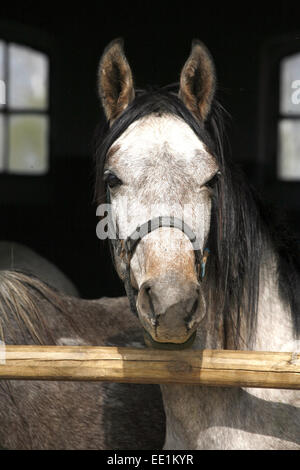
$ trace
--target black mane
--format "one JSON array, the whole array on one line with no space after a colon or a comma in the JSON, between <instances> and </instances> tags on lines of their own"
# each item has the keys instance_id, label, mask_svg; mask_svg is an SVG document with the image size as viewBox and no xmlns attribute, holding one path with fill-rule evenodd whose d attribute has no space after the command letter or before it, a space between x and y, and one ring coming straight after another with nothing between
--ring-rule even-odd
<instances>
[{"instance_id":1,"label":"black mane","mask_svg":"<svg viewBox=\"0 0 300 470\"><path fill-rule=\"evenodd\" d=\"M295 335L300 336L300 262L296 245L292 240L273 229L270 219L256 193L245 180L243 175L224 153L224 141L225 137L223 116L225 112L221 105L215 100L207 120L205 124L195 119L170 86L164 88L137 92L136 98L110 128L107 123L96 137L96 176L95 199L98 204L105 202L105 187L103 181L103 171L107 152L112 145L134 121L153 113L161 114L166 113L181 117L191 128L217 160L222 175L215 186L212 207L211 229L208 242L211 253L208 265L207 282L210 292L210 307L215 309L217 326L223 329L224 338L235 336L235 347L239 346L241 320L245 317L249 337L244 339L248 342L255 335L259 289L259 276L261 261L268 247L274 250L278 257L278 279L281 298L292 311Z\"/></svg>"}]
</instances>

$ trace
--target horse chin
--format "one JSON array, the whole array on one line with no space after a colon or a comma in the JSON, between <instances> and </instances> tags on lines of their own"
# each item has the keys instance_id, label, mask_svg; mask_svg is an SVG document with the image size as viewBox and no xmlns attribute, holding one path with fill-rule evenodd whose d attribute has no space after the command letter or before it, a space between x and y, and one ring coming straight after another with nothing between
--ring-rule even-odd
<instances>
[{"instance_id":1,"label":"horse chin","mask_svg":"<svg viewBox=\"0 0 300 470\"><path fill-rule=\"evenodd\" d=\"M154 340L150 334L144 329L144 340L146 345L150 348L166 350L182 350L190 348L193 344L196 338L196 333L198 332L195 332L191 335L187 341L180 343L165 342L161 342Z\"/></svg>"}]
</instances>

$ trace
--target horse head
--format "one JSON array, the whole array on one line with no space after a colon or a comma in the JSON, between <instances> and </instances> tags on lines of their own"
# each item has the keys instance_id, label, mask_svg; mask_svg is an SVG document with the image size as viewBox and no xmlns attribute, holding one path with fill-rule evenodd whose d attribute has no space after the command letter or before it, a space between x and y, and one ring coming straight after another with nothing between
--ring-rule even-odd
<instances>
[{"instance_id":1,"label":"horse head","mask_svg":"<svg viewBox=\"0 0 300 470\"><path fill-rule=\"evenodd\" d=\"M191 339L205 316L206 306L204 291L206 262L208 253L207 246L211 217L211 202L214 182L220 177L220 169L211 147L211 143L205 129L205 122L210 112L216 84L214 64L205 46L198 40L193 41L191 53L181 72L179 93L158 90L146 93L136 93L130 66L124 54L122 40L115 40L104 50L99 69L99 94L110 128L106 142L101 173L105 183L107 198L111 205L117 233L113 245L114 258L118 275L127 283L127 292L144 328L153 342L182 345Z\"/></svg>"}]
</instances>

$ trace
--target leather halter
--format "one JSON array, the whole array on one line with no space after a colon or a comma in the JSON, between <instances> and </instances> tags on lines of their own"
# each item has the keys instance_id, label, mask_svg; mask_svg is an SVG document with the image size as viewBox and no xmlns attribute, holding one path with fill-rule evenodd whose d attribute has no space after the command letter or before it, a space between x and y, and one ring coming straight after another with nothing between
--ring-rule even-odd
<instances>
[{"instance_id":1,"label":"leather halter","mask_svg":"<svg viewBox=\"0 0 300 470\"><path fill-rule=\"evenodd\" d=\"M180 219L172 216L161 216L150 220L142 225L137 227L135 230L125 241L120 239L113 240L113 244L116 250L116 254L121 257L126 266L124 285L130 304L131 309L134 314L138 316L135 297L138 291L132 286L130 276L130 265L131 259L138 244L146 235L160 228L166 227L179 229L188 237L194 249L195 259L195 266L198 280L201 282L205 275L205 270L207 259L209 254L209 250L205 248L203 256L201 249L198 248L198 241L196 235L190 227Z\"/></svg>"}]
</instances>

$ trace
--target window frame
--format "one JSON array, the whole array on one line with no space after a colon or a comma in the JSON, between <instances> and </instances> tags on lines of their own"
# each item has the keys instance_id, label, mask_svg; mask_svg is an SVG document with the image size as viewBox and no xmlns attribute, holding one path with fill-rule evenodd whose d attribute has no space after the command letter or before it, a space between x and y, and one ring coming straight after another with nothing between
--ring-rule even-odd
<instances>
[{"instance_id":1,"label":"window frame","mask_svg":"<svg viewBox=\"0 0 300 470\"><path fill-rule=\"evenodd\" d=\"M48 71L47 90L47 105L44 109L32 108L28 107L24 108L11 108L6 100L5 105L1 105L0 110L0 115L4 115L4 146L3 150L4 156L4 168L0 169L0 173L3 174L25 176L35 176L39 177L47 174L50 170L50 158L51 152L50 150L51 140L50 136L51 132L51 117L50 102L51 98L50 89L50 83L51 69L50 58L48 54L41 50L20 42L12 41L8 41L1 37L1 27L0 30L0 40L5 44L4 53L4 79L6 86L6 97L9 96L10 85L9 64L9 46L13 44L22 47L30 49L32 52L41 53L47 57L48 62L47 73ZM12 116L23 116L30 115L48 117L48 129L46 145L47 145L47 169L45 172L38 174L27 172L22 173L14 172L9 170L9 158L10 154L9 139L9 118Z\"/></svg>"},{"instance_id":2,"label":"window frame","mask_svg":"<svg viewBox=\"0 0 300 470\"><path fill-rule=\"evenodd\" d=\"M37 28L28 27L23 24L6 20L0 20L0 36L3 41L7 43L16 43L40 52L48 56L49 81L48 79L48 102L49 126L51 130L48 134L48 172L40 175L28 174L20 174L0 172L0 206L41 205L48 205L53 202L55 196L53 176L54 174L53 163L53 153L55 150L54 136L56 132L57 123L53 118L53 110L54 82L53 75L58 76L58 66L56 56L58 48L56 39L45 31Z\"/></svg>"},{"instance_id":3,"label":"window frame","mask_svg":"<svg viewBox=\"0 0 300 470\"><path fill-rule=\"evenodd\" d=\"M297 121L300 123L300 103L298 106L298 112L289 114L288 112L281 112L281 105L280 101L281 97L280 95L281 87L281 74L282 60L291 57L295 54L291 53L281 58L279 62L279 72L278 70L279 76L278 105L277 128L277 132L278 136L277 141L277 156L276 160L277 166L276 171L277 169L277 178L281 181L288 182L286 183L295 182L300 182L300 176L295 179L282 179L278 176L279 168L279 147L280 139L279 126L280 122L284 120ZM300 49L295 53L300 56ZM290 93L292 98L293 89L291 88ZM299 78L300 80L300 73Z\"/></svg>"},{"instance_id":4,"label":"window frame","mask_svg":"<svg viewBox=\"0 0 300 470\"><path fill-rule=\"evenodd\" d=\"M300 180L284 180L280 179L278 174L279 152L279 124L280 120L285 118L294 119L294 116L280 113L280 82L281 62L284 58L300 52L300 38L299 34L290 34L281 36L266 41L261 50L258 104L258 125L257 178L258 184L264 194L270 198L274 204L293 210L300 210ZM300 119L300 105L299 107L299 116L295 114L295 119ZM284 193L284 202L282 195Z\"/></svg>"}]
</instances>

